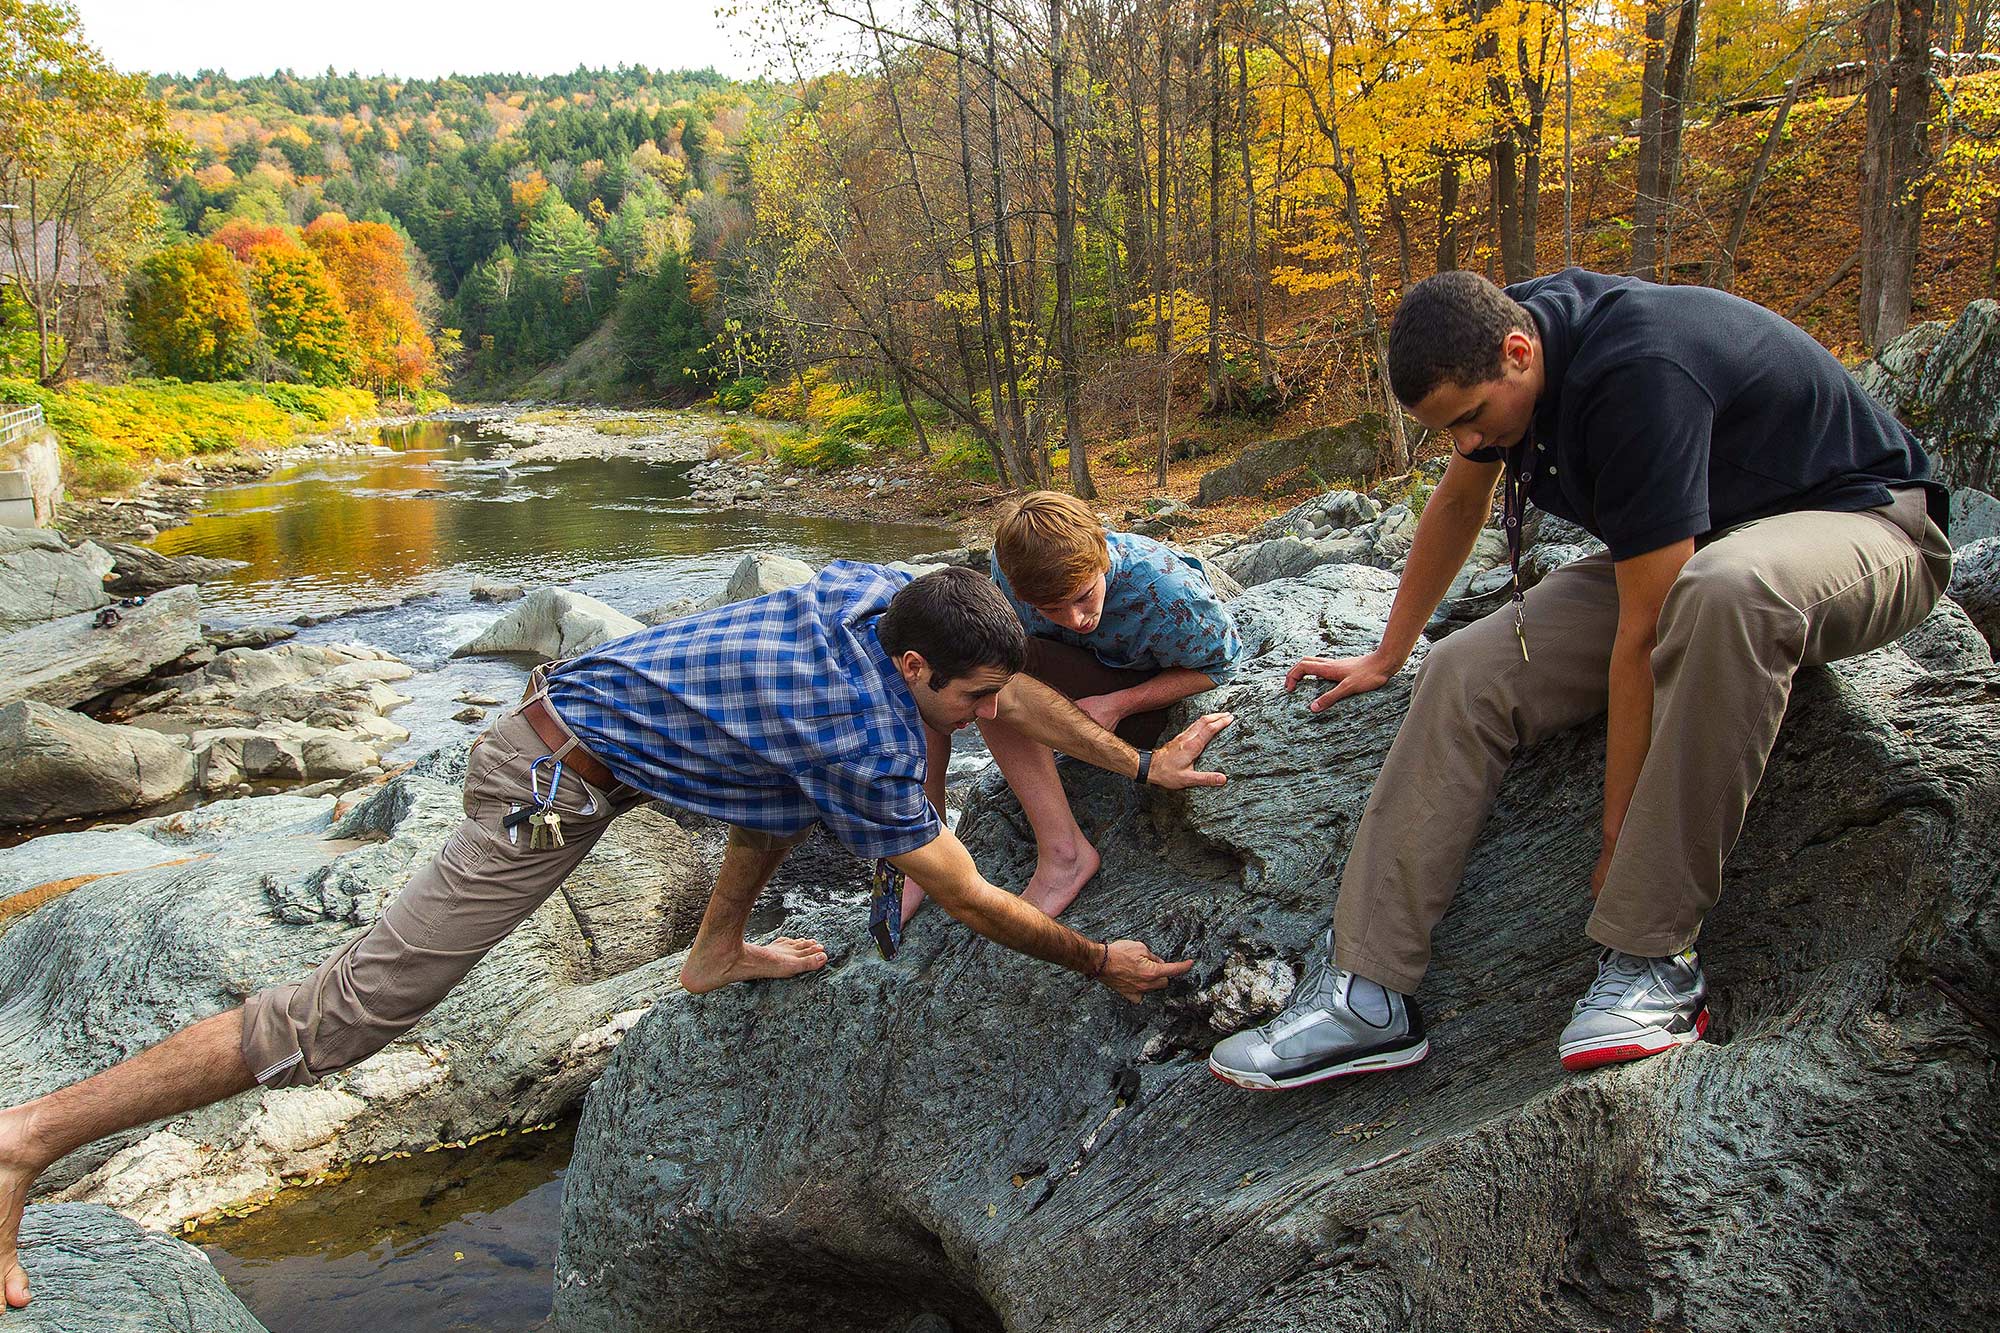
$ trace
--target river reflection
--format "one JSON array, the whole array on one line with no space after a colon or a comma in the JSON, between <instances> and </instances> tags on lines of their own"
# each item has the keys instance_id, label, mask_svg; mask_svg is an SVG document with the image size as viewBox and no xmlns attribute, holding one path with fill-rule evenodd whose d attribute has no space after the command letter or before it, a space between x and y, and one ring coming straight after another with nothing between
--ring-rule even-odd
<instances>
[{"instance_id":1,"label":"river reflection","mask_svg":"<svg viewBox=\"0 0 2000 1333\"><path fill-rule=\"evenodd\" d=\"M559 1229L562 1177L571 1156L574 1122L549 1132L500 1136L459 1151L446 1150L360 1167L344 1181L290 1192L270 1208L193 1233L233 1292L272 1333L315 1333L334 1328L447 1333L468 1330L514 1333L542 1326L553 1304L554 1241Z\"/></svg>"}]
</instances>

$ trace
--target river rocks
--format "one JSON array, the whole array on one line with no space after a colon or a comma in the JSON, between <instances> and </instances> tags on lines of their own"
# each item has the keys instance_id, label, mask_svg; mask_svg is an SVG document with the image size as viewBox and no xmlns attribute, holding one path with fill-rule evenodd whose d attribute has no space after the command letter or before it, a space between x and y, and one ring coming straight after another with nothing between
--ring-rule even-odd
<instances>
[{"instance_id":1,"label":"river rocks","mask_svg":"<svg viewBox=\"0 0 2000 1333\"><path fill-rule=\"evenodd\" d=\"M1262 495L1273 481L1291 472L1329 479L1366 477L1376 470L1386 429L1385 419L1375 414L1364 414L1349 422L1308 431L1300 435L1250 446L1230 462L1201 476L1196 503L1203 506L1234 497Z\"/></svg>"},{"instance_id":2,"label":"river rocks","mask_svg":"<svg viewBox=\"0 0 2000 1333\"><path fill-rule=\"evenodd\" d=\"M111 555L90 541L70 549L55 532L0 526L0 632L11 631L104 606L109 600L102 582L114 565Z\"/></svg>"},{"instance_id":3,"label":"river rocks","mask_svg":"<svg viewBox=\"0 0 2000 1333\"><path fill-rule=\"evenodd\" d=\"M0 704L29 698L63 708L83 704L149 674L203 647L198 590L192 586L169 589L134 607L105 608L116 618L104 626L97 623L103 612L84 611L0 636L0 658L8 668L0 680Z\"/></svg>"},{"instance_id":4,"label":"river rocks","mask_svg":"<svg viewBox=\"0 0 2000 1333\"><path fill-rule=\"evenodd\" d=\"M723 589L705 601L701 609L711 609L797 586L810 580L816 572L812 566L796 558L764 552L745 555L734 568Z\"/></svg>"},{"instance_id":5,"label":"river rocks","mask_svg":"<svg viewBox=\"0 0 2000 1333\"><path fill-rule=\"evenodd\" d=\"M1281 536L1290 536L1308 540L1324 539L1335 531L1362 526L1381 516L1381 506L1367 495L1351 490L1340 489L1326 492L1307 500L1284 514L1265 522L1253 534L1253 540L1267 540Z\"/></svg>"},{"instance_id":6,"label":"river rocks","mask_svg":"<svg viewBox=\"0 0 2000 1333\"><path fill-rule=\"evenodd\" d=\"M1810 1328L1961 1330L2000 1318L1988 1272L2000 1247L1992 1015L2000 1005L2000 674L1927 672L1899 647L1800 675L1773 761L1700 942L1714 991L1710 1040L1663 1058L1577 1076L1560 1069L1553 1044L1596 961L1584 933L1601 798L1601 726L1556 737L1518 760L1470 863L1422 993L1434 1053L1417 1068L1269 1096L1223 1086L1202 1065L1219 1028L1268 1009L1285 986L1264 960L1297 969L1325 924L1354 828L1406 705L1411 671L1320 716L1277 687L1300 653L1353 654L1377 643L1392 593L1388 573L1331 568L1250 589L1233 607L1247 648L1236 679L1181 706L1182 717L1222 706L1239 719L1209 750L1229 785L1172 795L1066 764L1064 780L1105 865L1064 919L1089 936L1134 936L1197 967L1169 992L1132 1007L1074 974L1012 954L931 913L917 919L892 964L864 944L859 906L805 911L785 927L829 941L831 966L811 979L663 1001L631 1031L589 1098L566 1188L555 1322L566 1330L903 1328L922 1315L964 1330ZM987 779L959 827L989 879L1018 888L1035 862L1016 802Z\"/></svg>"},{"instance_id":7,"label":"river rocks","mask_svg":"<svg viewBox=\"0 0 2000 1333\"><path fill-rule=\"evenodd\" d=\"M201 1250L178 1239L141 1226L104 1207L79 1203L31 1207L25 1212L20 1240L23 1262L29 1274L33 1299L27 1308L0 1313L8 1333L262 1333L266 1329L232 1293Z\"/></svg>"},{"instance_id":8,"label":"river rocks","mask_svg":"<svg viewBox=\"0 0 2000 1333\"><path fill-rule=\"evenodd\" d=\"M1351 492L1333 492L1274 521L1279 535L1251 541L1214 555L1213 563L1247 589L1278 579L1298 577L1324 565L1357 565L1400 570L1411 548L1420 517L1406 504L1397 504L1350 528L1329 528L1325 525L1340 518L1368 514L1374 502ZM1471 578L1505 560L1505 537L1494 528L1483 531L1453 588L1453 595L1462 595Z\"/></svg>"},{"instance_id":9,"label":"river rocks","mask_svg":"<svg viewBox=\"0 0 2000 1333\"><path fill-rule=\"evenodd\" d=\"M911 557L912 563L957 565L970 568L982 574L990 574L992 570L992 554L990 546L968 546L919 555Z\"/></svg>"},{"instance_id":10,"label":"river rocks","mask_svg":"<svg viewBox=\"0 0 2000 1333\"><path fill-rule=\"evenodd\" d=\"M634 1014L674 987L676 964L658 953L685 921L689 839L660 816L621 818L570 881L493 952L415 1031L372 1060L310 1088L254 1092L75 1153L44 1177L40 1187L67 1200L108 1203L141 1222L163 1226L254 1198L288 1175L556 1117L577 1100ZM462 768L463 749L341 802L276 795L229 801L119 829L69 835L61 848L63 877L99 875L4 923L0 939L0 1068L8 1069L8 1101L35 1095L112 1063L265 986L299 976L366 926L460 820L460 790L439 774ZM0 851L0 887L52 868L33 843Z\"/></svg>"},{"instance_id":11,"label":"river rocks","mask_svg":"<svg viewBox=\"0 0 2000 1333\"><path fill-rule=\"evenodd\" d=\"M1940 479L1954 487L1976 487L1989 492L2000 489L2000 302L1977 300L1969 303L1954 322L1919 325L1892 342L1856 373L1863 386L1897 412L1935 459Z\"/></svg>"},{"instance_id":12,"label":"river rocks","mask_svg":"<svg viewBox=\"0 0 2000 1333\"><path fill-rule=\"evenodd\" d=\"M1976 541L2000 536L2000 499L1975 488L1961 488L1951 494L1949 515L1950 539L1954 547L1962 547Z\"/></svg>"},{"instance_id":13,"label":"river rocks","mask_svg":"<svg viewBox=\"0 0 2000 1333\"><path fill-rule=\"evenodd\" d=\"M120 597L143 595L186 584L199 584L219 579L236 570L247 567L247 561L196 556L170 557L142 546L110 541L106 546L116 562L107 583L110 592Z\"/></svg>"},{"instance_id":14,"label":"river rocks","mask_svg":"<svg viewBox=\"0 0 2000 1333\"><path fill-rule=\"evenodd\" d=\"M1955 556L1950 592L1996 652L2000 652L2000 538L1987 538L1960 549Z\"/></svg>"},{"instance_id":15,"label":"river rocks","mask_svg":"<svg viewBox=\"0 0 2000 1333\"><path fill-rule=\"evenodd\" d=\"M526 596L526 589L518 583L506 583L491 581L481 576L474 579L470 589L470 596L473 601L485 603L509 603L521 600Z\"/></svg>"},{"instance_id":16,"label":"river rocks","mask_svg":"<svg viewBox=\"0 0 2000 1333\"><path fill-rule=\"evenodd\" d=\"M644 628L639 621L593 598L564 588L538 588L472 641L453 650L452 657L517 653L545 660L562 659Z\"/></svg>"},{"instance_id":17,"label":"river rocks","mask_svg":"<svg viewBox=\"0 0 2000 1333\"><path fill-rule=\"evenodd\" d=\"M140 728L102 724L82 715L28 700L0 705L0 826L29 825L145 807L179 796L193 785L196 770L191 756L170 739Z\"/></svg>"}]
</instances>

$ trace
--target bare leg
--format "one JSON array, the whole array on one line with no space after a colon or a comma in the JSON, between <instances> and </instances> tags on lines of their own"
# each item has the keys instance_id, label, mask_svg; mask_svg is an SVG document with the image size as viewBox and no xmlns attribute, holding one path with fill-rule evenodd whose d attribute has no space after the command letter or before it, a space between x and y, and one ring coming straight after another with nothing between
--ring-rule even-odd
<instances>
[{"instance_id":1,"label":"bare leg","mask_svg":"<svg viewBox=\"0 0 2000 1333\"><path fill-rule=\"evenodd\" d=\"M84 1080L0 1113L0 1282L8 1306L21 1307L29 1301L28 1278L17 1257L16 1246L26 1196L36 1176L62 1156L110 1134L210 1104L255 1086L240 1050L242 1011L238 1009L197 1022L135 1056Z\"/></svg>"},{"instance_id":2,"label":"bare leg","mask_svg":"<svg viewBox=\"0 0 2000 1333\"><path fill-rule=\"evenodd\" d=\"M951 737L926 726L924 730L927 745L925 787L927 797L941 818L945 807L945 789L951 746ZM925 899L925 891L915 879L906 879L902 898L902 921L906 925Z\"/></svg>"},{"instance_id":3,"label":"bare leg","mask_svg":"<svg viewBox=\"0 0 2000 1333\"><path fill-rule=\"evenodd\" d=\"M780 937L767 946L747 943L743 930L756 898L788 854L790 847L762 848L746 845L732 838L725 852L715 887L692 946L679 974L682 986L691 993L703 994L738 981L794 976L824 967L828 956L817 940Z\"/></svg>"},{"instance_id":4,"label":"bare leg","mask_svg":"<svg viewBox=\"0 0 2000 1333\"><path fill-rule=\"evenodd\" d=\"M1059 916L1098 869L1101 859L1076 822L1058 774L1053 751L999 721L983 721L980 726L989 748L1020 802L1036 839L1038 860L1036 869L1021 897L1051 917Z\"/></svg>"}]
</instances>

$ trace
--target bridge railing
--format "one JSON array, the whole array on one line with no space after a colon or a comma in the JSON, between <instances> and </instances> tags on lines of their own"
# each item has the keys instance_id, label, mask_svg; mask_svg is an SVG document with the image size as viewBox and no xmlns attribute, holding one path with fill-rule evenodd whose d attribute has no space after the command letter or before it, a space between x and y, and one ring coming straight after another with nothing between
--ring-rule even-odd
<instances>
[{"instance_id":1,"label":"bridge railing","mask_svg":"<svg viewBox=\"0 0 2000 1333\"><path fill-rule=\"evenodd\" d=\"M45 423L43 408L39 404L16 405L0 404L0 429L0 449L5 447L24 435L42 428Z\"/></svg>"}]
</instances>

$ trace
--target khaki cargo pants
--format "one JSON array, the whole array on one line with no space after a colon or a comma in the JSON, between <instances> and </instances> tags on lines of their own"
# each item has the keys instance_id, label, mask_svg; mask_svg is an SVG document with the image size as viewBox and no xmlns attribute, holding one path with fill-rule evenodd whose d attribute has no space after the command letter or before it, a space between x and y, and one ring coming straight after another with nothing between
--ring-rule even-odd
<instances>
[{"instance_id":1,"label":"khaki cargo pants","mask_svg":"<svg viewBox=\"0 0 2000 1333\"><path fill-rule=\"evenodd\" d=\"M427 865L416 872L367 931L338 950L305 979L256 993L244 1005L241 1051L248 1070L265 1087L302 1086L365 1059L420 1022L481 958L547 899L580 863L615 817L650 799L622 782L605 791L566 771L557 798L565 846L533 850L527 824L503 829L502 819L531 802L530 773L534 762L551 751L517 707L506 713L475 741L467 762L464 802L465 818ZM731 842L764 848L793 845L807 835L781 836L731 828Z\"/></svg>"},{"instance_id":2,"label":"khaki cargo pants","mask_svg":"<svg viewBox=\"0 0 2000 1333\"><path fill-rule=\"evenodd\" d=\"M1881 509L1856 513L1800 511L1740 525L1703 544L1682 571L1663 605L1652 662L1655 692L1651 742L1588 933L1595 942L1637 955L1662 957L1690 946L1720 892L1723 861L1733 846L1776 739L1796 670L1868 651L1900 638L1927 616L1950 580L1950 545L1925 513L1923 491L1911 488ZM1619 606L1612 561L1602 553L1559 568L1525 595L1526 633L1532 660L1523 662L1509 605L1436 644L1419 671L1408 712L1371 795L1345 868L1335 914L1336 964L1405 994L1415 991L1430 962L1432 930L1446 912L1509 763L1524 747L1604 713Z\"/></svg>"}]
</instances>

